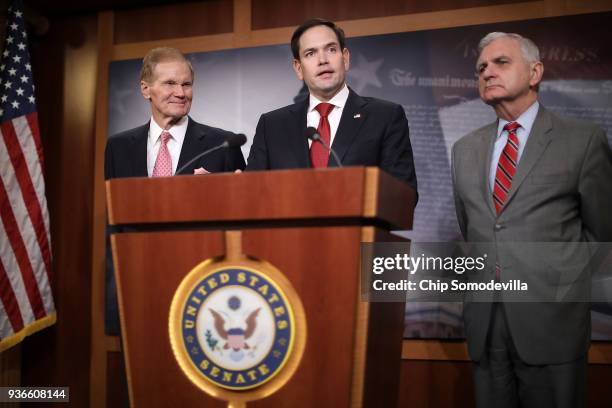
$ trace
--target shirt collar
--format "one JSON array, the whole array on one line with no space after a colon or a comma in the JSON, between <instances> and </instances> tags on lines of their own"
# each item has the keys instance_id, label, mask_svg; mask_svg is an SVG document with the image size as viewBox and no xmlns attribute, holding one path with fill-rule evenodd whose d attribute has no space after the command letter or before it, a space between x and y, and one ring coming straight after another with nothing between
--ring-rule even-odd
<instances>
[{"instance_id":1,"label":"shirt collar","mask_svg":"<svg viewBox=\"0 0 612 408\"><path fill-rule=\"evenodd\" d=\"M186 115L182 118L167 131L172 135L172 138L178 142L182 143L185 136L188 124L188 116ZM153 117L151 117L150 124L149 134L149 138L150 142L154 144L160 138L161 134L164 130L157 124Z\"/></svg>"},{"instance_id":2,"label":"shirt collar","mask_svg":"<svg viewBox=\"0 0 612 408\"><path fill-rule=\"evenodd\" d=\"M327 103L333 104L335 107L334 109L338 108L342 109L345 105L349 95L349 90L345 82L342 89L331 99ZM308 111L310 112L314 110L318 104L323 103L314 96L310 93L309 102L309 107Z\"/></svg>"},{"instance_id":3,"label":"shirt collar","mask_svg":"<svg viewBox=\"0 0 612 408\"><path fill-rule=\"evenodd\" d=\"M518 122L526 135L529 135L532 127L537 115L539 108L539 102L535 101L530 107L517 118L514 122ZM498 126L497 135L496 139L500 137L504 131L504 126L510 122L504 119L499 118L498 122Z\"/></svg>"}]
</instances>

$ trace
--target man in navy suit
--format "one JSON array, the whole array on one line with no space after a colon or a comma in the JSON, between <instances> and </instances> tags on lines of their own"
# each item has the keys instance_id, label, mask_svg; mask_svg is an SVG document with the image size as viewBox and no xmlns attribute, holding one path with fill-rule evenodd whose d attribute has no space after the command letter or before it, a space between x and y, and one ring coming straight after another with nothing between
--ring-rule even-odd
<instances>
[{"instance_id":1,"label":"man in navy suit","mask_svg":"<svg viewBox=\"0 0 612 408\"><path fill-rule=\"evenodd\" d=\"M188 117L192 99L193 70L190 63L178 49L163 47L153 49L145 56L141 70L141 92L144 98L150 101L152 115L149 122L139 127L123 132L108 139L105 154L105 179L135 177L170 176L199 154L224 142L231 133L224 130L200 124ZM241 170L246 166L239 147L218 150L195 161L185 168L180 174L202 174L218 172ZM115 286L109 242L107 234L106 307L106 326L108 334L118 334L119 330Z\"/></svg>"},{"instance_id":2,"label":"man in navy suit","mask_svg":"<svg viewBox=\"0 0 612 408\"><path fill-rule=\"evenodd\" d=\"M176 171L200 153L224 142L230 132L198 123L188 117L192 99L193 70L190 63L179 50L167 47L154 48L144 57L140 83L142 96L150 101L152 116L150 121L144 125L110 137L107 143L105 155L105 178L167 176L175 175ZM182 170L181 174L201 174L217 172L241 170L246 166L239 147L219 150L203 157Z\"/></svg>"},{"instance_id":3,"label":"man in navy suit","mask_svg":"<svg viewBox=\"0 0 612 408\"><path fill-rule=\"evenodd\" d=\"M248 160L247 170L264 170L337 166L338 164L319 143L312 144L305 136L305 128L310 127L317 128L322 137L337 153L343 165L378 166L416 189L417 185L407 120L403 108L399 105L378 99L360 96L347 87L345 78L350 58L349 51L345 46L344 31L329 20L313 19L307 21L295 30L291 40L294 70L298 78L304 81L309 91L309 97L299 102L262 115L258 123Z\"/></svg>"}]
</instances>

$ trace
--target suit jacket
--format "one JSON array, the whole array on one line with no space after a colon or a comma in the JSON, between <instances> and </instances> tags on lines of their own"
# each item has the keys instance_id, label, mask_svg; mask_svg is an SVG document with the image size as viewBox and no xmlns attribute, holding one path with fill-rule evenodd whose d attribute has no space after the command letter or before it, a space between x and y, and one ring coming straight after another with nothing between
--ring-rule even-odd
<instances>
[{"instance_id":1,"label":"suit jacket","mask_svg":"<svg viewBox=\"0 0 612 408\"><path fill-rule=\"evenodd\" d=\"M417 184L409 135L408 123L403 108L399 105L390 102L368 97L362 97L350 90L332 146L344 166L377 166L410 185L416 190ZM309 98L299 102L262 115L258 123L248 160L247 170L263 170L305 168L311 167L308 142L305 133ZM329 167L337 166L332 154L329 161Z\"/></svg>"},{"instance_id":2,"label":"suit jacket","mask_svg":"<svg viewBox=\"0 0 612 408\"><path fill-rule=\"evenodd\" d=\"M494 243L496 262L501 266L502 281L522 276L561 287L565 284L586 292L578 294L587 296L591 277L580 273L588 263L587 242L606 242L612 240L612 155L604 132L596 126L552 114L541 105L517 168L506 203L498 216L495 211L489 181L489 172L497 121L464 137L454 145L452 153L452 171L457 217L465 241ZM564 302L552 301L535 303L505 302L504 307L513 341L522 360L530 364L556 364L570 361L585 355L590 343L590 304L586 302ZM467 298L464 308L465 329L471 358L477 361L483 356L493 303L471 302ZM549 252L547 244L533 245L520 244L526 242L555 243ZM488 279L494 278L490 270Z\"/></svg>"},{"instance_id":3,"label":"suit jacket","mask_svg":"<svg viewBox=\"0 0 612 408\"><path fill-rule=\"evenodd\" d=\"M108 139L105 154L105 179L129 177L147 177L147 141L149 129L149 123L144 125L121 133ZM188 124L178 163L177 170L197 155L211 148L224 142L230 132L198 123L188 117ZM225 149L221 149L203 157L188 166L181 174L193 174L194 170L201 167L212 173L217 172L233 171L237 169L244 169L245 164L240 147Z\"/></svg>"}]
</instances>

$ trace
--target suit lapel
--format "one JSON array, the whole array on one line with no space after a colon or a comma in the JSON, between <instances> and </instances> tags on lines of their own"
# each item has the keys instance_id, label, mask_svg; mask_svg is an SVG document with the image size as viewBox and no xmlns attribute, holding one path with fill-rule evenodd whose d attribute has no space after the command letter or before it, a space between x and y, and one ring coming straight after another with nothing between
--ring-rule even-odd
<instances>
[{"instance_id":1,"label":"suit lapel","mask_svg":"<svg viewBox=\"0 0 612 408\"><path fill-rule=\"evenodd\" d=\"M306 129L309 101L308 97L303 101L297 103L290 107L290 113L296 117L290 122L295 124L296 126L293 131L293 134L287 135L289 145L295 156L298 168L306 168L311 167L308 142L304 134L305 129Z\"/></svg>"},{"instance_id":2,"label":"suit lapel","mask_svg":"<svg viewBox=\"0 0 612 408\"><path fill-rule=\"evenodd\" d=\"M552 134L552 121L549 113L540 105L538 113L528 138L517 168L504 208L509 204L518 189L536 164L550 142Z\"/></svg>"},{"instance_id":3,"label":"suit lapel","mask_svg":"<svg viewBox=\"0 0 612 408\"><path fill-rule=\"evenodd\" d=\"M150 123L147 123L141 127L138 131L132 138L132 143L131 147L132 151L130 156L133 158L132 164L132 173L134 177L148 177L147 160L147 141L149 134Z\"/></svg>"},{"instance_id":4,"label":"suit lapel","mask_svg":"<svg viewBox=\"0 0 612 408\"><path fill-rule=\"evenodd\" d=\"M362 110L367 103L367 101L358 95L349 88L349 96L345 105L332 146L342 162L348 150L358 133L360 126L366 118L367 113ZM329 161L330 168L338 166L331 154Z\"/></svg>"},{"instance_id":5,"label":"suit lapel","mask_svg":"<svg viewBox=\"0 0 612 408\"><path fill-rule=\"evenodd\" d=\"M484 149L477 149L478 153L478 165L481 170L477 173L484 175L481 186L481 190L484 198L491 213L495 218L496 212L494 205L492 192L490 186L490 168L495 141L495 137L497 130L498 123L497 121L487 126L481 131L480 138L480 142L481 146L487 146L486 150Z\"/></svg>"},{"instance_id":6,"label":"suit lapel","mask_svg":"<svg viewBox=\"0 0 612 408\"><path fill-rule=\"evenodd\" d=\"M177 166L177 170L181 168L186 163L198 154L204 151L202 141L205 135L203 131L199 130L195 125L192 119L188 116L188 125L186 131L185 136L179 157L179 161ZM183 171L183 174L188 174L189 167Z\"/></svg>"}]
</instances>

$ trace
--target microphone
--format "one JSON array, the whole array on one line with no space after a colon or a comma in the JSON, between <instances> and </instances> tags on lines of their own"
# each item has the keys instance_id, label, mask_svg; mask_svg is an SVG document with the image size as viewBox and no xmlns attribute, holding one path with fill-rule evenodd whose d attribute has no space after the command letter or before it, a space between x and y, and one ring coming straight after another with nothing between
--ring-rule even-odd
<instances>
[{"instance_id":1,"label":"microphone","mask_svg":"<svg viewBox=\"0 0 612 408\"><path fill-rule=\"evenodd\" d=\"M235 147L239 147L243 145L247 142L247 137L243 134L238 134L230 133L226 138L225 142L221 145L225 144L226 145L222 147L226 147L230 148Z\"/></svg>"},{"instance_id":2,"label":"microphone","mask_svg":"<svg viewBox=\"0 0 612 408\"><path fill-rule=\"evenodd\" d=\"M321 137L317 130L313 127L307 127L304 132L304 135L314 143L317 142L321 143L325 149L329 151L333 156L338 166L338 167L342 168L343 166L338 155Z\"/></svg>"},{"instance_id":3,"label":"microphone","mask_svg":"<svg viewBox=\"0 0 612 408\"><path fill-rule=\"evenodd\" d=\"M197 155L179 169L176 171L175 175L179 175L182 171L189 167L192 163L201 158L215 151L220 149L227 148L239 147L245 144L247 140L246 136L243 134L234 134L232 133L227 135L224 142L201 153Z\"/></svg>"}]
</instances>

